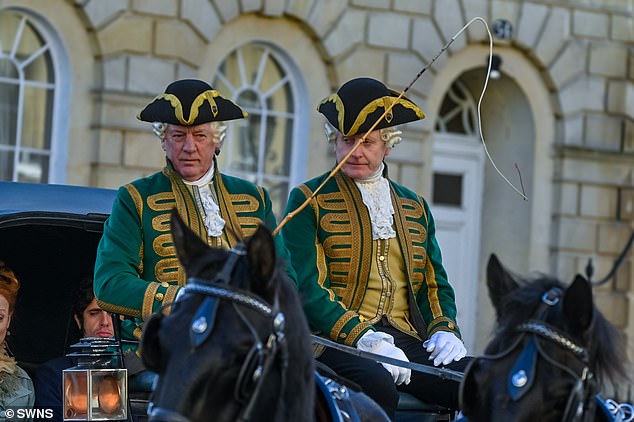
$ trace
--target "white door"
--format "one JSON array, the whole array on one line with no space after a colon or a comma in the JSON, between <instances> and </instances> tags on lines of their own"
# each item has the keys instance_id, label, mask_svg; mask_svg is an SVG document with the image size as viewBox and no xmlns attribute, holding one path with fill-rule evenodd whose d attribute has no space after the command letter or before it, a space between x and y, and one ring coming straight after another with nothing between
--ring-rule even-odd
<instances>
[{"instance_id":1,"label":"white door","mask_svg":"<svg viewBox=\"0 0 634 422\"><path fill-rule=\"evenodd\" d=\"M436 236L443 254L443 261L450 282L454 288L456 295L458 323L466 346L469 352L473 351L475 346L478 263L479 256L483 179L483 152L477 138L437 133L434 136L432 169L433 173L433 186L431 198L431 207L436 226Z\"/></svg>"}]
</instances>

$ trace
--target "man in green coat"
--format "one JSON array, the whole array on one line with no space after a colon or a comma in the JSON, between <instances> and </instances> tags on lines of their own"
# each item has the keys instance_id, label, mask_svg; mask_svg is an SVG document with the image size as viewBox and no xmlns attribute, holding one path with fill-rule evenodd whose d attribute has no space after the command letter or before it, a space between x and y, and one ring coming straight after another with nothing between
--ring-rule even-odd
<instances>
[{"instance_id":1,"label":"man in green coat","mask_svg":"<svg viewBox=\"0 0 634 422\"><path fill-rule=\"evenodd\" d=\"M222 122L247 117L246 112L203 81L192 79L174 81L166 89L141 111L137 118L152 123L154 133L159 137L166 156L166 165L162 171L130 183L119 189L111 214L104 226L104 232L98 248L95 270L94 289L100 308L126 316L121 332L124 339L139 340L143 322L155 312L168 310L164 305L171 303L186 280L186 275L178 261L171 236L170 213L175 207L187 225L211 246L231 248L243 238L252 234L260 223L273 229L276 224L268 192L263 188L245 180L223 174L219 171L215 156L220 152L226 127ZM278 235L276 242L278 256L287 260L288 253ZM287 271L291 280L296 276L289 264Z\"/></svg>"},{"instance_id":2,"label":"man in green coat","mask_svg":"<svg viewBox=\"0 0 634 422\"><path fill-rule=\"evenodd\" d=\"M313 330L334 341L386 356L426 364L442 365L462 372L467 364L466 353L456 321L456 308L454 292L447 279L435 233L434 221L427 202L417 194L389 179L384 160L401 137L395 126L424 118L424 113L408 98L397 99L398 94L374 79L358 78L345 83L337 92L321 102L318 109L327 119L326 131L339 163L393 103L392 108L347 160L336 174L326 182L305 208L283 226L282 232L289 251L308 320ZM381 364L327 348L318 358L341 375L355 382L393 418L398 401L398 390L409 392L424 401L443 405L454 409L458 407L458 383L387 364ZM292 190L286 212L297 210L327 180L328 172Z\"/></svg>"}]
</instances>

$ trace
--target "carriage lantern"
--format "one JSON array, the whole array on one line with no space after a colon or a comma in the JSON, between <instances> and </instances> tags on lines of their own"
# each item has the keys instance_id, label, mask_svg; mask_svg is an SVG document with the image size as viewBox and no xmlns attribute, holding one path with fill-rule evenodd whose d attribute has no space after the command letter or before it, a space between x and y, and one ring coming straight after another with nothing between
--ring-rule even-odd
<instances>
[{"instance_id":1,"label":"carriage lantern","mask_svg":"<svg viewBox=\"0 0 634 422\"><path fill-rule=\"evenodd\" d=\"M123 368L119 342L112 338L83 338L77 343L71 346L71 351L67 356L77 359L77 365L63 371L63 412L64 420L70 421L75 420L94 421L109 420L127 420L127 370Z\"/></svg>"}]
</instances>

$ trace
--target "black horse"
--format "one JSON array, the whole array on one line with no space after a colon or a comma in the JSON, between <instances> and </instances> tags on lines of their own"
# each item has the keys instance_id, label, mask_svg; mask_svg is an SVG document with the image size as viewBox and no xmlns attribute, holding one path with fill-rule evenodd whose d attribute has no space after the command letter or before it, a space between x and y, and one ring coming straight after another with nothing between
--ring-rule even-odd
<instances>
[{"instance_id":1,"label":"black horse","mask_svg":"<svg viewBox=\"0 0 634 422\"><path fill-rule=\"evenodd\" d=\"M286 421L341 420L331 395L323 392L336 389L335 395L348 395L363 403L357 416L364 420L380 421L388 419L380 408L361 393L354 392L316 374L309 328L296 290L286 278L283 267L277 262L273 237L266 227L260 226L251 237L230 251L208 246L184 225L177 213L173 212L171 221L172 233L177 254L188 276L187 285L167 317L157 313L146 324L141 344L143 360L148 368L160 374L148 412L151 420L179 422L190 421Z\"/></svg>"},{"instance_id":2,"label":"black horse","mask_svg":"<svg viewBox=\"0 0 634 422\"><path fill-rule=\"evenodd\" d=\"M467 369L461 388L462 413L472 422L487 421L575 421L613 420L597 394L607 382L623 381L627 363L625 339L594 306L591 284L579 274L568 287L552 277L540 275L531 280L518 278L505 269L495 255L491 255L487 269L487 282L491 299L497 314L495 336L487 347L484 356L474 359Z\"/></svg>"}]
</instances>

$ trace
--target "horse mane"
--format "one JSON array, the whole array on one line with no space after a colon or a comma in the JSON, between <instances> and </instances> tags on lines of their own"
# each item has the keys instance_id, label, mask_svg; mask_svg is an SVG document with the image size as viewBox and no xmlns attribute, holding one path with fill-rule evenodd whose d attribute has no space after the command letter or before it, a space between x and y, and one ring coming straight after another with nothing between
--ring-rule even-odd
<instances>
[{"instance_id":1,"label":"horse mane","mask_svg":"<svg viewBox=\"0 0 634 422\"><path fill-rule=\"evenodd\" d=\"M628 372L627 342L624 334L613 326L596 307L591 328L592 336L594 340L594 347L590 350L591 356L594 355L595 363L595 373L602 385L606 385L608 382L615 385L621 381L626 382L631 381Z\"/></svg>"},{"instance_id":2,"label":"horse mane","mask_svg":"<svg viewBox=\"0 0 634 422\"><path fill-rule=\"evenodd\" d=\"M588 348L590 368L597 378L602 388L608 386L616 386L619 382L629 382L628 369L627 342L624 334L618 330L610 323L593 302L593 312L591 324L581 340ZM495 330L495 338L486 350L499 348L504 339L512 338L516 327L534 315L540 305L542 295L553 288L565 290L568 286L552 276L541 273L535 273L526 277L513 276L519 287L507 295L502 301Z\"/></svg>"}]
</instances>

